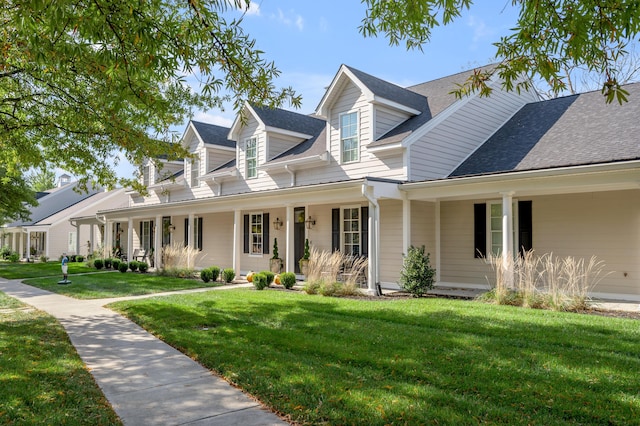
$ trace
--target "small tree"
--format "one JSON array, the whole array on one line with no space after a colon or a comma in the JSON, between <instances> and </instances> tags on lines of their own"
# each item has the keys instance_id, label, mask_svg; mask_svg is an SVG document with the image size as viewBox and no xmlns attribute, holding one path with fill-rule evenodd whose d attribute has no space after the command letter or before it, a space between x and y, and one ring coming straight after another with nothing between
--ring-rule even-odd
<instances>
[{"instance_id":1,"label":"small tree","mask_svg":"<svg viewBox=\"0 0 640 426\"><path fill-rule=\"evenodd\" d=\"M399 285L406 291L417 297L424 295L427 291L433 288L436 270L430 266L429 253L425 254L425 246L418 248L410 246L408 254L404 256L403 266L401 271Z\"/></svg>"}]
</instances>

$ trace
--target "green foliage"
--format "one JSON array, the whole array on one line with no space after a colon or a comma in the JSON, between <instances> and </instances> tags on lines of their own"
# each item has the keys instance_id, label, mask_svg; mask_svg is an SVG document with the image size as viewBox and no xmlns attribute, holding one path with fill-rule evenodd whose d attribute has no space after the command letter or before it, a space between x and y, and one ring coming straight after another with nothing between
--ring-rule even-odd
<instances>
[{"instance_id":1,"label":"green foliage","mask_svg":"<svg viewBox=\"0 0 640 426\"><path fill-rule=\"evenodd\" d=\"M129 268L129 265L126 263L128 262L121 262L118 267L118 270L122 273L126 273Z\"/></svg>"},{"instance_id":2,"label":"green foliage","mask_svg":"<svg viewBox=\"0 0 640 426\"><path fill-rule=\"evenodd\" d=\"M75 261L78 262L83 262L85 258L84 257L83 255L78 255L75 257Z\"/></svg>"},{"instance_id":3,"label":"green foliage","mask_svg":"<svg viewBox=\"0 0 640 426\"><path fill-rule=\"evenodd\" d=\"M555 0L544 2L513 1L520 9L518 21L511 33L497 42L496 58L500 58L499 64L491 70L478 70L471 74L467 82L454 92L459 97L476 91L485 96L491 93L490 80L493 73L504 79L503 87L509 90L522 90L530 88L530 81L523 80L521 76L539 76L550 88L553 93L560 94L567 88L566 70L580 66L601 77L603 97L608 104L613 101L626 102L628 93L621 87L619 63L627 53L627 45L637 39L640 31L640 10L637 6L614 0L604 0L596 3L585 0L572 1ZM391 45L397 45L404 40L408 49L420 48L431 39L431 30L441 24L447 25L461 16L461 11L470 8L472 2L468 0L432 0L417 2L413 0L402 0L390 2L385 0L365 0L368 10L359 30L365 37L374 36L381 32L387 36Z\"/></svg>"},{"instance_id":4,"label":"green foliage","mask_svg":"<svg viewBox=\"0 0 640 426\"><path fill-rule=\"evenodd\" d=\"M208 268L204 268L206 269L201 270L200 274L200 278L201 278L203 282L207 283L212 280L212 273L210 269Z\"/></svg>"},{"instance_id":5,"label":"green foliage","mask_svg":"<svg viewBox=\"0 0 640 426\"><path fill-rule=\"evenodd\" d=\"M131 260L133 261L129 262L129 268L132 272L136 272L138 270L139 262L135 260Z\"/></svg>"},{"instance_id":6,"label":"green foliage","mask_svg":"<svg viewBox=\"0 0 640 426\"><path fill-rule=\"evenodd\" d=\"M222 272L222 278L225 283L230 283L234 280L235 276L235 272L233 268L225 268Z\"/></svg>"},{"instance_id":7,"label":"green foliage","mask_svg":"<svg viewBox=\"0 0 640 426\"><path fill-rule=\"evenodd\" d=\"M111 260L111 267L115 270L119 270L119 266L122 261L120 259L114 258L112 259Z\"/></svg>"},{"instance_id":8,"label":"green foliage","mask_svg":"<svg viewBox=\"0 0 640 426\"><path fill-rule=\"evenodd\" d=\"M296 283L296 277L295 273L291 272L285 272L280 275L280 281L283 286L287 289L289 289L293 288Z\"/></svg>"},{"instance_id":9,"label":"green foliage","mask_svg":"<svg viewBox=\"0 0 640 426\"><path fill-rule=\"evenodd\" d=\"M39 258L40 262L44 262L43 263L47 262L49 258L45 255L41 255Z\"/></svg>"},{"instance_id":10,"label":"green foliage","mask_svg":"<svg viewBox=\"0 0 640 426\"><path fill-rule=\"evenodd\" d=\"M268 287L267 281L267 277L262 273L255 273L254 275L253 273L253 278L252 282L256 290L262 290L267 287Z\"/></svg>"},{"instance_id":11,"label":"green foliage","mask_svg":"<svg viewBox=\"0 0 640 426\"><path fill-rule=\"evenodd\" d=\"M207 0L191 2L122 0L106 4L91 2L78 7L74 0L59 0L55 2L27 2L15 7L3 6L0 50L2 54L2 72L0 76L0 103L8 113L0 115L0 147L0 163L27 169L34 167L60 167L83 179L93 178L103 185L114 184L117 179L112 167L114 156L125 155L133 164L141 164L143 160L167 153L170 159L183 158L187 153L180 143L171 145L162 138L168 128L182 123L192 110L222 107L224 102L232 102L235 109L240 110L245 101L276 107L285 102L300 106L300 99L291 88L277 89L272 82L280 73L272 62L267 62L237 20L227 20L223 14L229 8L248 8L248 2L240 1ZM193 73L200 75L201 86L195 90L185 83L185 76ZM130 179L119 179L124 186L134 183L141 190L141 184Z\"/></svg>"},{"instance_id":12,"label":"green foliage","mask_svg":"<svg viewBox=\"0 0 640 426\"><path fill-rule=\"evenodd\" d=\"M99 258L98 259L94 259L93 264L94 267L99 270L103 268L104 266L104 260Z\"/></svg>"},{"instance_id":13,"label":"green foliage","mask_svg":"<svg viewBox=\"0 0 640 426\"><path fill-rule=\"evenodd\" d=\"M272 259L278 259L279 257L279 253L278 249L277 238L274 238L273 250L273 254Z\"/></svg>"},{"instance_id":14,"label":"green foliage","mask_svg":"<svg viewBox=\"0 0 640 426\"><path fill-rule=\"evenodd\" d=\"M7 259L8 257L12 252L11 248L7 245L4 245L0 250L0 257L2 257L2 259Z\"/></svg>"},{"instance_id":15,"label":"green foliage","mask_svg":"<svg viewBox=\"0 0 640 426\"><path fill-rule=\"evenodd\" d=\"M208 268L210 270L211 274L211 280L213 281L217 281L219 276L220 276L220 268L217 266L212 266Z\"/></svg>"},{"instance_id":16,"label":"green foliage","mask_svg":"<svg viewBox=\"0 0 640 426\"><path fill-rule=\"evenodd\" d=\"M38 169L31 172L27 177L27 182L32 191L37 192L41 192L46 191L55 187L55 183L56 179L55 169L43 166Z\"/></svg>"},{"instance_id":17,"label":"green foliage","mask_svg":"<svg viewBox=\"0 0 640 426\"><path fill-rule=\"evenodd\" d=\"M104 267L107 269L109 269L113 267L113 259L111 258L105 258L104 261Z\"/></svg>"},{"instance_id":18,"label":"green foliage","mask_svg":"<svg viewBox=\"0 0 640 426\"><path fill-rule=\"evenodd\" d=\"M149 264L146 262L138 262L138 271L141 273L145 273L147 272L149 268Z\"/></svg>"},{"instance_id":19,"label":"green foliage","mask_svg":"<svg viewBox=\"0 0 640 426\"><path fill-rule=\"evenodd\" d=\"M14 252L12 252L8 257L9 262L14 263L15 263L19 262L20 258L20 256L18 253Z\"/></svg>"},{"instance_id":20,"label":"green foliage","mask_svg":"<svg viewBox=\"0 0 640 426\"><path fill-rule=\"evenodd\" d=\"M28 206L37 206L38 204L35 198L35 194L28 186L22 177L19 170L8 171L2 160L2 149L0 149L0 195L0 225L13 220L20 220L27 221L30 217L30 211ZM4 140L5 132L0 132L0 147L4 147ZM2 77L0 77L0 102L2 99ZM0 123L2 122L2 118L0 118ZM0 29L0 33L4 30ZM0 47L2 42L0 40Z\"/></svg>"},{"instance_id":21,"label":"green foliage","mask_svg":"<svg viewBox=\"0 0 640 426\"><path fill-rule=\"evenodd\" d=\"M192 278L194 275L194 270L190 268L178 267L166 267L156 271L156 275L161 276L167 277L184 278Z\"/></svg>"},{"instance_id":22,"label":"green foliage","mask_svg":"<svg viewBox=\"0 0 640 426\"><path fill-rule=\"evenodd\" d=\"M308 238L306 239L305 240L304 249L304 253L302 259L305 260L309 260L310 256L310 251L309 242Z\"/></svg>"},{"instance_id":23,"label":"green foliage","mask_svg":"<svg viewBox=\"0 0 640 426\"><path fill-rule=\"evenodd\" d=\"M275 276L276 275L272 272L268 270L264 270L259 272L264 275L266 277L267 285L268 286L272 284L274 280Z\"/></svg>"},{"instance_id":24,"label":"green foliage","mask_svg":"<svg viewBox=\"0 0 640 426\"><path fill-rule=\"evenodd\" d=\"M424 295L429 290L433 288L436 270L430 266L429 253L425 254L425 246L418 248L411 246L408 251L408 255L404 256L403 265L400 275L399 285L406 291L417 297Z\"/></svg>"}]
</instances>

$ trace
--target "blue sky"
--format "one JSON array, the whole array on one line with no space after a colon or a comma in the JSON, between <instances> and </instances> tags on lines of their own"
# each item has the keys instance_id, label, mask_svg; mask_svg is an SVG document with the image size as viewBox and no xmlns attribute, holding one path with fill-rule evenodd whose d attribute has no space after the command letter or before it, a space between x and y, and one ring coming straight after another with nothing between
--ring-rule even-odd
<instances>
[{"instance_id":1,"label":"blue sky","mask_svg":"<svg viewBox=\"0 0 640 426\"><path fill-rule=\"evenodd\" d=\"M493 45L515 25L518 13L509 0L476 3L452 24L434 28L431 41L423 50L407 51L403 45L391 47L385 37L365 38L357 31L365 14L365 5L358 0L330 0L320 1L298 0L254 0L243 18L243 29L256 40L256 47L263 51L265 59L274 62L282 74L275 84L280 87L291 86L304 97L299 113L312 113L342 63L402 86L413 85L463 71L492 62L496 51ZM200 111L193 116L194 120L227 126L232 124L235 112L228 107L225 111ZM134 167L122 163L117 169L120 176L131 176ZM188 121L175 130L181 135ZM230 11L229 16L239 16L238 12Z\"/></svg>"}]
</instances>

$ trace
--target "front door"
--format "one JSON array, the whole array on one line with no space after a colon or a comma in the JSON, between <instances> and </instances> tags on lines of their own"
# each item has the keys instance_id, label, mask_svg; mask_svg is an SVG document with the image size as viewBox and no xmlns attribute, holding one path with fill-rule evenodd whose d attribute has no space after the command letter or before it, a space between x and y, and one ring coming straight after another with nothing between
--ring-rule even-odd
<instances>
[{"instance_id":1,"label":"front door","mask_svg":"<svg viewBox=\"0 0 640 426\"><path fill-rule=\"evenodd\" d=\"M305 208L294 208L294 247L295 269L295 273L301 273L299 264L299 260L303 257L304 253L305 237Z\"/></svg>"}]
</instances>

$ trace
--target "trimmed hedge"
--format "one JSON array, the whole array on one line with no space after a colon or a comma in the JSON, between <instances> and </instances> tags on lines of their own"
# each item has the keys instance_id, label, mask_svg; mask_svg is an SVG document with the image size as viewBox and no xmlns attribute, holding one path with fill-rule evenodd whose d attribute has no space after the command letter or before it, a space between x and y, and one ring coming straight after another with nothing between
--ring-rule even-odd
<instances>
[{"instance_id":1,"label":"trimmed hedge","mask_svg":"<svg viewBox=\"0 0 640 426\"><path fill-rule=\"evenodd\" d=\"M280 275L280 281L283 286L287 289L291 289L296 283L296 276L294 273L290 272L285 272Z\"/></svg>"}]
</instances>

